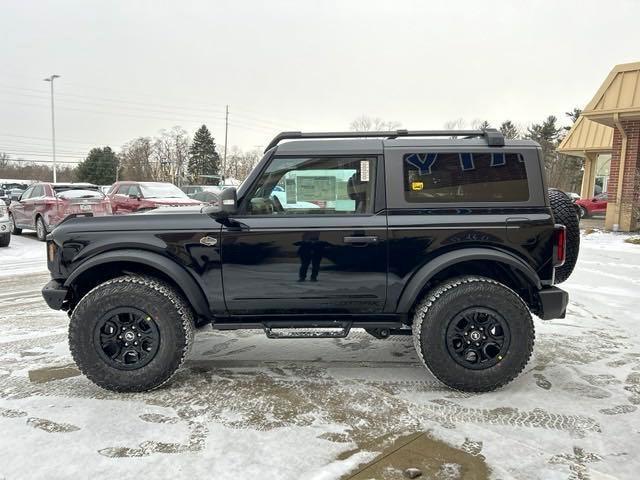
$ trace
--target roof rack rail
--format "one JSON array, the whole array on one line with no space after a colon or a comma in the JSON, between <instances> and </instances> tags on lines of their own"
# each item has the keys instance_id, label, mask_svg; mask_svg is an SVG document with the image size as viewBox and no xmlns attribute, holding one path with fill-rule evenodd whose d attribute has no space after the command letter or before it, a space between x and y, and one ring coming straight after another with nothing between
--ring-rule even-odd
<instances>
[{"instance_id":1,"label":"roof rack rail","mask_svg":"<svg viewBox=\"0 0 640 480\"><path fill-rule=\"evenodd\" d=\"M306 132L294 131L282 132L275 136L265 149L265 152L278 145L281 141L291 139L319 139L342 138L383 138L394 139L398 137L482 137L486 139L488 146L500 147L505 145L504 135L496 129L489 128L480 130L421 130L411 131L404 129L385 131L349 132Z\"/></svg>"}]
</instances>

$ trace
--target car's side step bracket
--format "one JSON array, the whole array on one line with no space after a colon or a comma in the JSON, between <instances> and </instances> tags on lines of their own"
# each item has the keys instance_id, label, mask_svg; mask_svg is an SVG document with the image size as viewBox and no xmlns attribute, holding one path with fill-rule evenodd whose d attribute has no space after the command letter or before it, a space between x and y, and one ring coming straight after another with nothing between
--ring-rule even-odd
<instances>
[{"instance_id":1,"label":"car's side step bracket","mask_svg":"<svg viewBox=\"0 0 640 480\"><path fill-rule=\"evenodd\" d=\"M349 325L345 327L335 328L322 328L318 329L298 328L278 328L264 327L264 331L267 337L271 339L300 339L323 338L344 338L348 336L351 328Z\"/></svg>"}]
</instances>

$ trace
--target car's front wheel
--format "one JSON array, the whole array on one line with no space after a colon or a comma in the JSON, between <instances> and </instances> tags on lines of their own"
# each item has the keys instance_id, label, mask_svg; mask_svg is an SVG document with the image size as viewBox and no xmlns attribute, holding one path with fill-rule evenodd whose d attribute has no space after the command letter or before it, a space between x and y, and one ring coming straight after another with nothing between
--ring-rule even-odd
<instances>
[{"instance_id":1,"label":"car's front wheel","mask_svg":"<svg viewBox=\"0 0 640 480\"><path fill-rule=\"evenodd\" d=\"M578 213L580 218L587 218L589 215L587 210L583 206L579 206L578 209Z\"/></svg>"},{"instance_id":2,"label":"car's front wheel","mask_svg":"<svg viewBox=\"0 0 640 480\"><path fill-rule=\"evenodd\" d=\"M22 233L22 229L17 227L16 224L14 216L10 212L9 217L11 228L11 233L14 235L19 235Z\"/></svg>"},{"instance_id":3,"label":"car's front wheel","mask_svg":"<svg viewBox=\"0 0 640 480\"><path fill-rule=\"evenodd\" d=\"M5 247L9 246L11 237L11 233L9 232L1 234L0 235L0 247Z\"/></svg>"},{"instance_id":4,"label":"car's front wheel","mask_svg":"<svg viewBox=\"0 0 640 480\"><path fill-rule=\"evenodd\" d=\"M102 388L122 392L134 392L154 389L168 381L184 361L193 340L193 316L189 306L179 293L166 283L151 277L129 275L112 279L97 286L80 300L71 317L69 331L69 342L72 355L79 368L89 379Z\"/></svg>"},{"instance_id":5,"label":"car's front wheel","mask_svg":"<svg viewBox=\"0 0 640 480\"><path fill-rule=\"evenodd\" d=\"M535 336L533 321L528 308L516 293L504 285L486 277L466 276L446 281L428 293L416 309L413 322L413 335L417 352L425 365L437 379L453 389L471 392L491 391L509 383L523 370L531 355Z\"/></svg>"}]
</instances>

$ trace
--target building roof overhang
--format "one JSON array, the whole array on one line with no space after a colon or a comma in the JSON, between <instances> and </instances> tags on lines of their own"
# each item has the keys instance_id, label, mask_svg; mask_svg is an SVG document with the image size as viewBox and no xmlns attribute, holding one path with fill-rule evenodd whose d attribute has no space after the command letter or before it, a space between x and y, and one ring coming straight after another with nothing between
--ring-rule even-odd
<instances>
[{"instance_id":1,"label":"building roof overhang","mask_svg":"<svg viewBox=\"0 0 640 480\"><path fill-rule=\"evenodd\" d=\"M580 116L558 147L558 151L565 154L584 157L589 153L606 153L612 151L613 128L600 123L597 123L583 116Z\"/></svg>"},{"instance_id":2,"label":"building roof overhang","mask_svg":"<svg viewBox=\"0 0 640 480\"><path fill-rule=\"evenodd\" d=\"M591 120L610 127L614 126L614 115L618 115L619 121L640 119L640 62L624 64L616 65L609 74L593 98L585 108L581 115Z\"/></svg>"}]
</instances>

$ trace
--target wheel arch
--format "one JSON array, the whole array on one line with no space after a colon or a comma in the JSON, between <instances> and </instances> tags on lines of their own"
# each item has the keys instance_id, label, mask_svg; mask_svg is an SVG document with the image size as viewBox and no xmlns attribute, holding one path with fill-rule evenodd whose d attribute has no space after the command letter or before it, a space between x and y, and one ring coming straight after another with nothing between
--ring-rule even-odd
<instances>
[{"instance_id":1,"label":"wheel arch","mask_svg":"<svg viewBox=\"0 0 640 480\"><path fill-rule=\"evenodd\" d=\"M396 312L401 313L409 313L427 290L448 279L465 274L474 274L488 277L500 282L517 292L534 311L537 307L535 292L542 288L541 281L535 270L514 255L498 250L483 248L468 248L448 252L437 257L424 265L416 271L403 290L397 303Z\"/></svg>"},{"instance_id":2,"label":"wheel arch","mask_svg":"<svg viewBox=\"0 0 640 480\"><path fill-rule=\"evenodd\" d=\"M137 250L121 250L102 253L90 258L70 274L63 285L72 288L74 293L74 304L90 290L100 283L124 274L145 274L153 276L162 280L173 286L189 302L197 316L196 324L201 325L209 321L211 314L206 296L202 289L188 271L173 261L153 252Z\"/></svg>"}]
</instances>

